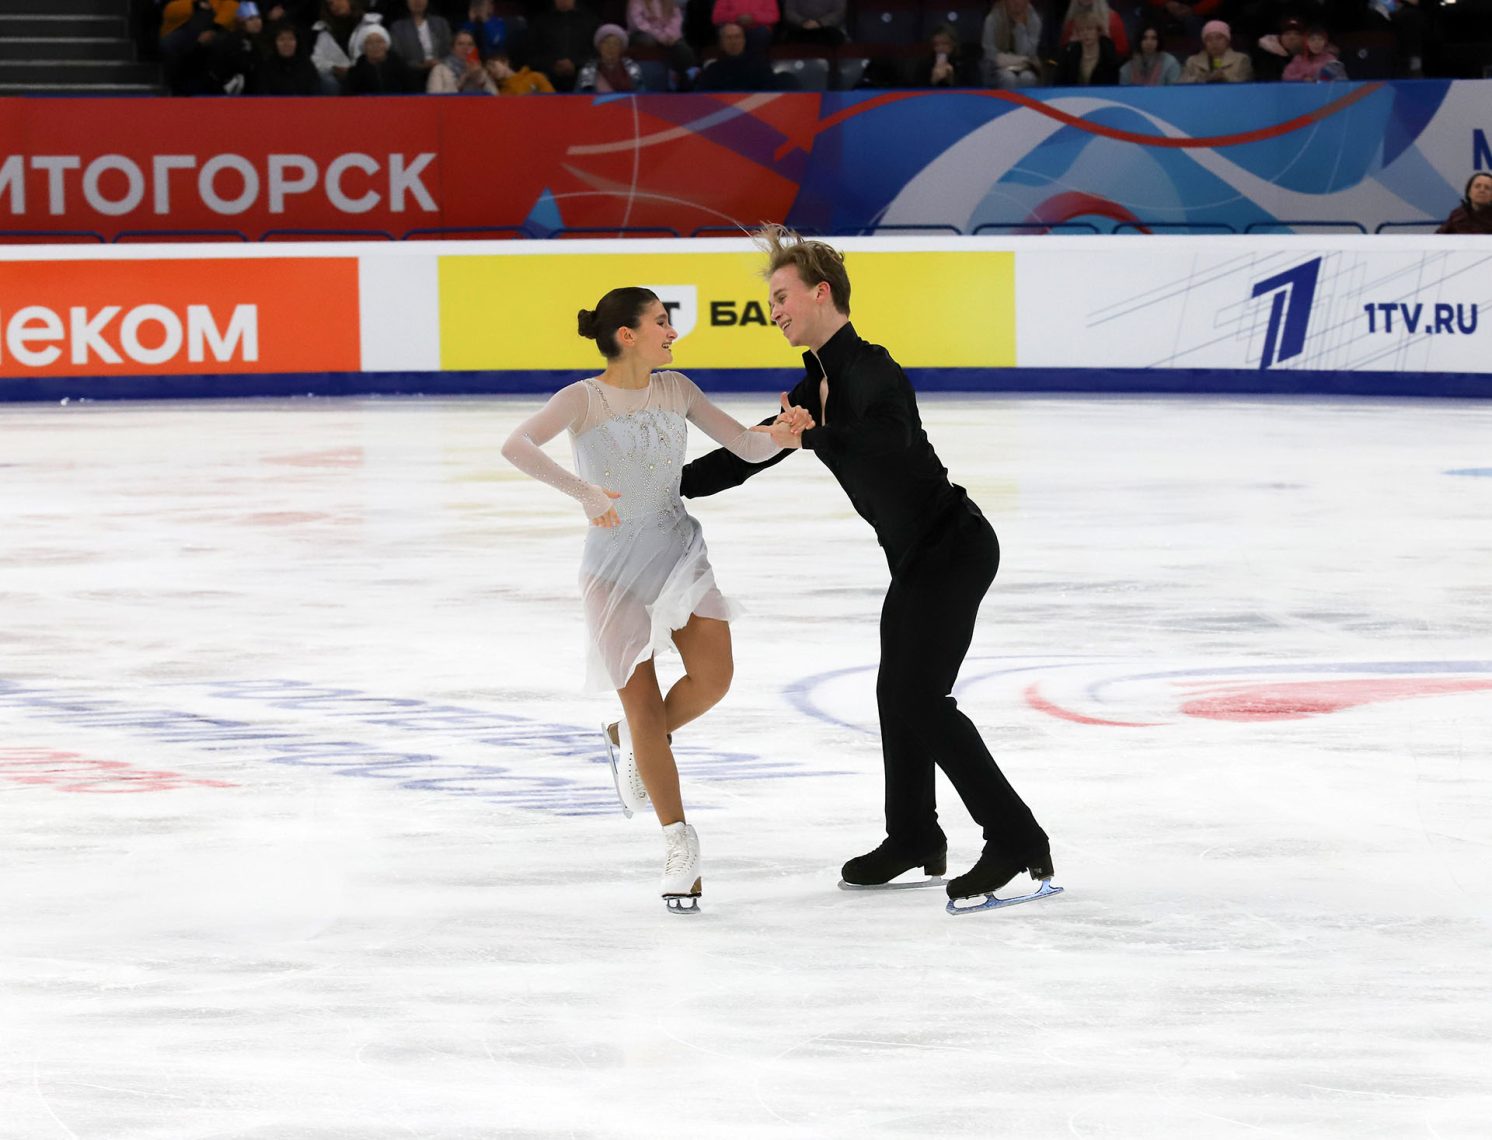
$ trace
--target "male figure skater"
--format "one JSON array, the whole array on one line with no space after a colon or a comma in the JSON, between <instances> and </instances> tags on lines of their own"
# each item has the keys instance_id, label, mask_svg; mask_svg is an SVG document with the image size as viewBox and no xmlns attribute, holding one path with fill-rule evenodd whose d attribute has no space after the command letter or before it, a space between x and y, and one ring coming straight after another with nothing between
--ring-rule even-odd
<instances>
[{"instance_id":1,"label":"male figure skater","mask_svg":"<svg viewBox=\"0 0 1492 1140\"><path fill-rule=\"evenodd\" d=\"M970 643L980 602L995 577L1000 553L994 530L962 488L951 484L922 427L912 386L886 350L861 339L850 322L850 283L841 255L825 243L807 240L781 226L768 226L757 235L769 257L767 272L772 319L791 345L804 348L805 378L782 401L783 413L764 422L782 447L811 449L843 486L857 512L872 525L888 561L892 580L880 615L881 659L877 687L885 776L886 838L875 850L847 861L842 870L846 886L880 886L917 866L933 877L945 872L947 844L935 808L934 764L942 768L984 834L984 853L972 869L948 882L947 893L953 899L994 892L1024 870L1039 880L1054 873L1046 834L999 769L975 728L950 695ZM720 448L684 466L682 496L700 497L733 487L791 452L754 466Z\"/></svg>"}]
</instances>

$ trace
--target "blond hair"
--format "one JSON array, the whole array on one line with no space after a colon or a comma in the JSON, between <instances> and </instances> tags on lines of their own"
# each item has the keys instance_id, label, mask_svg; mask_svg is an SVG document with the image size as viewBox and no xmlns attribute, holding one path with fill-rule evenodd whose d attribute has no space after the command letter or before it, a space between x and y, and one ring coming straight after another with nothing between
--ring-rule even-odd
<instances>
[{"instance_id":1,"label":"blond hair","mask_svg":"<svg viewBox=\"0 0 1492 1140\"><path fill-rule=\"evenodd\" d=\"M768 264L762 275L767 278L786 266L794 266L805 285L811 288L821 282L828 283L835 310L846 316L850 315L850 284L842 253L823 242L804 238L794 230L779 224L765 223L753 235L755 242L768 256Z\"/></svg>"}]
</instances>

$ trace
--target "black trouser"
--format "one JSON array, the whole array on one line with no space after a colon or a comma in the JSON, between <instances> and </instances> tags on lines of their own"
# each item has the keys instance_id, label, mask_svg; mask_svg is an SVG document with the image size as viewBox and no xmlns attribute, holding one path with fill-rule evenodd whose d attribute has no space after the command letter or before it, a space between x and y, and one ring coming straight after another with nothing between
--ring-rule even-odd
<instances>
[{"instance_id":1,"label":"black trouser","mask_svg":"<svg viewBox=\"0 0 1492 1140\"><path fill-rule=\"evenodd\" d=\"M999 562L999 543L991 526L972 504L965 504L894 573L881 615L881 661L877 686L885 774L887 836L895 845L919 852L944 842L935 807L934 765L943 770L974 820L981 826L987 845L1018 857L1045 845L1047 836L1001 772L975 727L950 695L971 642L979 606L995 576Z\"/></svg>"}]
</instances>

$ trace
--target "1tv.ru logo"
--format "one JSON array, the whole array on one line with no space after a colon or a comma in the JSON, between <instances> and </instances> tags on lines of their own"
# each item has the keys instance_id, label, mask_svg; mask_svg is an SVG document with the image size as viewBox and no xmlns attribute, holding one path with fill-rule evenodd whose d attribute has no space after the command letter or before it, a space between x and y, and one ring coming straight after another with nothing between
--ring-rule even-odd
<instances>
[{"instance_id":1,"label":"1tv.ru logo","mask_svg":"<svg viewBox=\"0 0 1492 1140\"><path fill-rule=\"evenodd\" d=\"M1252 290L1252 297L1273 293L1273 297L1260 367L1267 370L1274 364L1300 355L1303 351L1322 258L1317 258L1256 283Z\"/></svg>"}]
</instances>

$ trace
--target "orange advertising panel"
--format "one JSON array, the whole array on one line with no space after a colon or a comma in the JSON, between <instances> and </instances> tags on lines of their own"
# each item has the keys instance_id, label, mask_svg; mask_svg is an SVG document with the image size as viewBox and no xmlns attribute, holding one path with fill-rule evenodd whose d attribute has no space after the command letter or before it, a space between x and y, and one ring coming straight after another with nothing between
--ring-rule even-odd
<instances>
[{"instance_id":1,"label":"orange advertising panel","mask_svg":"<svg viewBox=\"0 0 1492 1140\"><path fill-rule=\"evenodd\" d=\"M157 260L0 261L0 377L332 372L358 371L360 367L358 268L355 258L203 259Z\"/></svg>"}]
</instances>

